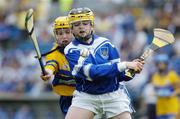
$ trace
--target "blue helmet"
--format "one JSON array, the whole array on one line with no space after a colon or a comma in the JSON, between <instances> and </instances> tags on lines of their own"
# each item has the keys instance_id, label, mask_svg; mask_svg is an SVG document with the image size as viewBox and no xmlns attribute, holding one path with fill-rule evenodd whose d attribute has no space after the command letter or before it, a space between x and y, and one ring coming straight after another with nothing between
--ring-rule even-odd
<instances>
[{"instance_id":1,"label":"blue helmet","mask_svg":"<svg viewBox=\"0 0 180 119\"><path fill-rule=\"evenodd\" d=\"M166 54L159 54L155 56L154 61L157 63L163 62L164 63L168 63L169 59L169 56Z\"/></svg>"}]
</instances>

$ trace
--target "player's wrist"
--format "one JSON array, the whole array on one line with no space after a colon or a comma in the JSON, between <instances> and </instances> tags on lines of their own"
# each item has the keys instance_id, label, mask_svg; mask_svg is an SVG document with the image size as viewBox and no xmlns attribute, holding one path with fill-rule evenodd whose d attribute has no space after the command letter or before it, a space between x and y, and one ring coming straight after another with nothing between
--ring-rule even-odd
<instances>
[{"instance_id":1,"label":"player's wrist","mask_svg":"<svg viewBox=\"0 0 180 119\"><path fill-rule=\"evenodd\" d=\"M117 62L117 67L120 72L125 71L127 68L127 62L119 62L118 64Z\"/></svg>"},{"instance_id":2,"label":"player's wrist","mask_svg":"<svg viewBox=\"0 0 180 119\"><path fill-rule=\"evenodd\" d=\"M132 62L126 62L126 68L129 69L133 69Z\"/></svg>"},{"instance_id":3,"label":"player's wrist","mask_svg":"<svg viewBox=\"0 0 180 119\"><path fill-rule=\"evenodd\" d=\"M53 75L53 71L50 69L46 69L46 73L49 75Z\"/></svg>"}]
</instances>

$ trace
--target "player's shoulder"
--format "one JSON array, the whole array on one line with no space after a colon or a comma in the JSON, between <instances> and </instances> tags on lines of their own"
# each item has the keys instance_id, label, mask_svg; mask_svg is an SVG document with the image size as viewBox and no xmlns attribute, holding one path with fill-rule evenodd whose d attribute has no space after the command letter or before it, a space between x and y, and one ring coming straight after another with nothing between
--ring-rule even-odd
<instances>
[{"instance_id":1,"label":"player's shoulder","mask_svg":"<svg viewBox=\"0 0 180 119\"><path fill-rule=\"evenodd\" d=\"M54 54L54 52L58 52L59 47L58 47L57 43L55 46L54 44L50 51L47 52L41 55L43 58L45 56L46 57L50 55Z\"/></svg>"},{"instance_id":2,"label":"player's shoulder","mask_svg":"<svg viewBox=\"0 0 180 119\"><path fill-rule=\"evenodd\" d=\"M177 74L174 70L170 70L168 74L170 75L168 76L177 76Z\"/></svg>"},{"instance_id":3,"label":"player's shoulder","mask_svg":"<svg viewBox=\"0 0 180 119\"><path fill-rule=\"evenodd\" d=\"M152 74L152 78L153 80L157 80L160 76L160 75L157 71Z\"/></svg>"},{"instance_id":4,"label":"player's shoulder","mask_svg":"<svg viewBox=\"0 0 180 119\"><path fill-rule=\"evenodd\" d=\"M111 42L109 38L108 40L108 38L95 35L94 45L95 43L96 45L99 44L98 46L109 45L110 47L114 47L114 46Z\"/></svg>"},{"instance_id":5,"label":"player's shoulder","mask_svg":"<svg viewBox=\"0 0 180 119\"><path fill-rule=\"evenodd\" d=\"M56 43L54 43L51 49L52 50L57 49L58 48L58 44Z\"/></svg>"},{"instance_id":6,"label":"player's shoulder","mask_svg":"<svg viewBox=\"0 0 180 119\"><path fill-rule=\"evenodd\" d=\"M104 41L109 42L111 41L107 38L102 36L94 35L93 36L95 41L102 42L106 42Z\"/></svg>"},{"instance_id":7,"label":"player's shoulder","mask_svg":"<svg viewBox=\"0 0 180 119\"><path fill-rule=\"evenodd\" d=\"M73 49L77 49L78 47L77 48L76 43L74 39L73 41L66 46L64 50L64 54L68 54L69 50Z\"/></svg>"},{"instance_id":8,"label":"player's shoulder","mask_svg":"<svg viewBox=\"0 0 180 119\"><path fill-rule=\"evenodd\" d=\"M56 48L52 50L48 53L47 53L46 57L55 57L59 54L61 53L58 51L58 48Z\"/></svg>"}]
</instances>

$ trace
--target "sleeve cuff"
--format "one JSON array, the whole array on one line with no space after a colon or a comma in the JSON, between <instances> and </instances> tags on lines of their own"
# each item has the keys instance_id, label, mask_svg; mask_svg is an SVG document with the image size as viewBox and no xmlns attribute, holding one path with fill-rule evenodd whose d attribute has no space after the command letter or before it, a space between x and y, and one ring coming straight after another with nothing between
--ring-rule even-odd
<instances>
[{"instance_id":1,"label":"sleeve cuff","mask_svg":"<svg viewBox=\"0 0 180 119\"><path fill-rule=\"evenodd\" d=\"M50 70L53 72L55 72L55 68L51 65L47 65L46 64L45 69Z\"/></svg>"}]
</instances>

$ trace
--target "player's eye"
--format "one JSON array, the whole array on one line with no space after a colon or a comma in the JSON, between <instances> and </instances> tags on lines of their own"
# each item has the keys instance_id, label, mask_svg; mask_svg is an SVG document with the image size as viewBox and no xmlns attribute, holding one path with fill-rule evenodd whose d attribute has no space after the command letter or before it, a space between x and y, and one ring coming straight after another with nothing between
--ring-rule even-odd
<instances>
[{"instance_id":1,"label":"player's eye","mask_svg":"<svg viewBox=\"0 0 180 119\"><path fill-rule=\"evenodd\" d=\"M69 34L71 32L70 29L64 29L64 33Z\"/></svg>"},{"instance_id":2,"label":"player's eye","mask_svg":"<svg viewBox=\"0 0 180 119\"><path fill-rule=\"evenodd\" d=\"M86 25L90 24L90 21L82 21L83 26L84 25Z\"/></svg>"},{"instance_id":3,"label":"player's eye","mask_svg":"<svg viewBox=\"0 0 180 119\"><path fill-rule=\"evenodd\" d=\"M65 32L66 34L70 34L70 30L66 30Z\"/></svg>"},{"instance_id":4,"label":"player's eye","mask_svg":"<svg viewBox=\"0 0 180 119\"><path fill-rule=\"evenodd\" d=\"M75 27L80 26L81 22L77 22L73 23L73 26L77 26Z\"/></svg>"},{"instance_id":5,"label":"player's eye","mask_svg":"<svg viewBox=\"0 0 180 119\"><path fill-rule=\"evenodd\" d=\"M62 31L58 30L54 32L57 34L55 35L62 35L64 33Z\"/></svg>"}]
</instances>

